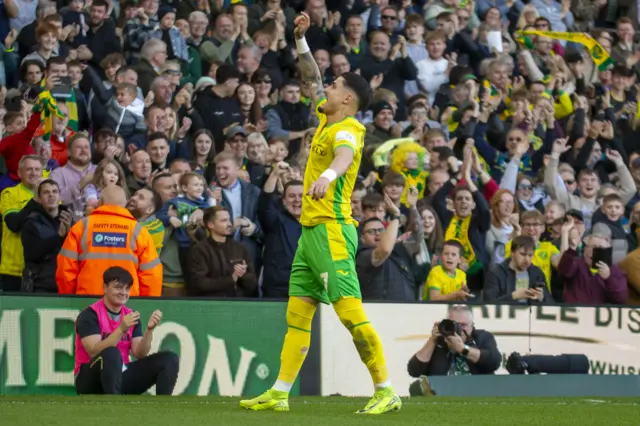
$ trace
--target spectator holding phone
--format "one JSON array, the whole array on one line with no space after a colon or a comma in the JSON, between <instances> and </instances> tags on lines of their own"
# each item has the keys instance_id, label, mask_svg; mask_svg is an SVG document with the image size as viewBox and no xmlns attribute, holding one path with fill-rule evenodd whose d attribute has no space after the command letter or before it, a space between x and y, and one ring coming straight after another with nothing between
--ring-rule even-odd
<instances>
[{"instance_id":1,"label":"spectator holding phone","mask_svg":"<svg viewBox=\"0 0 640 426\"><path fill-rule=\"evenodd\" d=\"M568 303L589 304L626 304L628 296L627 278L617 265L612 265L612 253L610 239L605 235L594 233L584 239L584 252L582 257L577 254L579 240L574 233L570 236L563 234L562 238L569 238L569 249L565 251L558 266L558 272L565 278L564 291L564 302Z\"/></svg>"},{"instance_id":2,"label":"spectator holding phone","mask_svg":"<svg viewBox=\"0 0 640 426\"><path fill-rule=\"evenodd\" d=\"M545 303L554 302L547 288L545 276L541 269L533 264L533 260L536 244L533 238L528 236L518 236L512 240L511 249L511 257L502 263L495 265L487 275L484 292L484 301L491 303L516 301L520 303L541 302Z\"/></svg>"},{"instance_id":3,"label":"spectator holding phone","mask_svg":"<svg viewBox=\"0 0 640 426\"><path fill-rule=\"evenodd\" d=\"M21 239L24 250L25 267L22 278L22 292L40 292L57 293L58 289L55 277L57 265L57 256L63 244L65 238L73 223L73 217L69 207L60 204L60 189L58 184L51 179L46 179L39 184L36 194L35 206L26 219L21 231Z\"/></svg>"},{"instance_id":4,"label":"spectator holding phone","mask_svg":"<svg viewBox=\"0 0 640 426\"><path fill-rule=\"evenodd\" d=\"M255 297L257 293L257 277L249 253L243 244L233 239L233 225L229 210L219 205L205 209L203 216L203 223L208 231L209 237L199 242L191 248L188 257L188 268L184 271L187 281L187 291L190 296L221 297Z\"/></svg>"}]
</instances>

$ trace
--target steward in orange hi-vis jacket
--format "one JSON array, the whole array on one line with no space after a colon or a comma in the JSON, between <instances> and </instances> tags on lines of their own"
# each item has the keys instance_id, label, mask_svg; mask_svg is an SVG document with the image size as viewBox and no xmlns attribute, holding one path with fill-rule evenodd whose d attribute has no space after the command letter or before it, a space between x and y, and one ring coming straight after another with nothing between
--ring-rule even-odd
<instances>
[{"instance_id":1,"label":"steward in orange hi-vis jacket","mask_svg":"<svg viewBox=\"0 0 640 426\"><path fill-rule=\"evenodd\" d=\"M125 193L119 194L121 188L117 187L110 191L102 193L102 205L72 227L57 258L56 280L60 294L74 294L103 295L103 282L102 278L104 271L110 267L119 266L130 272L134 279L130 294L134 296L160 296L162 290L163 268L149 232L142 224L138 223L123 205L126 201ZM106 198L113 198L115 190L115 203L110 203Z\"/></svg>"}]
</instances>

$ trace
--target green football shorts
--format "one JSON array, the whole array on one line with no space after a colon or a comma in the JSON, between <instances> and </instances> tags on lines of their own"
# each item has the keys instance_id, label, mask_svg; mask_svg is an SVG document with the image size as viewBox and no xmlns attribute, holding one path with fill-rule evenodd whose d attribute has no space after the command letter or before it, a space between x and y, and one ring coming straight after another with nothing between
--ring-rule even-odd
<instances>
[{"instance_id":1,"label":"green football shorts","mask_svg":"<svg viewBox=\"0 0 640 426\"><path fill-rule=\"evenodd\" d=\"M304 296L312 298L326 304L337 301L342 298L350 297L361 298L360 288L355 266L355 258L358 245L358 239L356 227L352 224L347 225L338 223L325 223L310 227L303 226L296 253L293 261L289 289L289 296Z\"/></svg>"}]
</instances>

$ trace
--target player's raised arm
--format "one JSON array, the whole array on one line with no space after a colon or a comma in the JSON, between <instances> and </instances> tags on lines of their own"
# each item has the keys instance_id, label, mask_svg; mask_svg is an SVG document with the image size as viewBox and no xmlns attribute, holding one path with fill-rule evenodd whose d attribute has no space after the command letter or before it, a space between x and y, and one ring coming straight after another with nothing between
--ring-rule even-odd
<instances>
[{"instance_id":1,"label":"player's raised arm","mask_svg":"<svg viewBox=\"0 0 640 426\"><path fill-rule=\"evenodd\" d=\"M301 79L305 83L311 83L314 91L311 95L316 101L324 98L323 81L322 76L312 54L305 38L305 34L310 25L310 18L306 13L302 12L294 21L295 27L294 31L296 42Z\"/></svg>"}]
</instances>

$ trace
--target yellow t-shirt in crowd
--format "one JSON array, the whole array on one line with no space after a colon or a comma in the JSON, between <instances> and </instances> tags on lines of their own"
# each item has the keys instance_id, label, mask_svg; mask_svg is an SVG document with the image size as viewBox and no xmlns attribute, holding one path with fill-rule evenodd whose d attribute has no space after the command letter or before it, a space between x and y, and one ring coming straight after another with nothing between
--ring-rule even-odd
<instances>
[{"instance_id":1,"label":"yellow t-shirt in crowd","mask_svg":"<svg viewBox=\"0 0 640 426\"><path fill-rule=\"evenodd\" d=\"M442 295L450 294L459 290L464 286L466 286L466 273L460 269L456 269L455 275L453 276L446 272L440 264L432 268L427 278L426 284L424 288L423 300L429 300L429 291L432 289L439 290Z\"/></svg>"},{"instance_id":2,"label":"yellow t-shirt in crowd","mask_svg":"<svg viewBox=\"0 0 640 426\"><path fill-rule=\"evenodd\" d=\"M304 175L304 191L300 223L304 226L313 226L323 223L342 223L346 224L357 223L352 217L351 204L351 197L357 178L364 146L365 127L353 117L347 117L341 121L328 125L326 115L321 111L322 105L327 101L324 99L317 103L316 112L320 123L312 141L310 152ZM344 175L331 182L324 198L320 200L313 200L311 196L307 195L310 187L331 164L335 157L335 150L342 146L347 146L354 150L354 160Z\"/></svg>"},{"instance_id":3,"label":"yellow t-shirt in crowd","mask_svg":"<svg viewBox=\"0 0 640 426\"><path fill-rule=\"evenodd\" d=\"M552 269L551 258L555 255L560 254L559 250L552 242L539 242L534 254L532 261L533 265L534 265L541 269L545 276L545 279L548 290L551 291L551 279ZM505 259L511 256L511 247L512 241L509 241L505 247Z\"/></svg>"},{"instance_id":4,"label":"yellow t-shirt in crowd","mask_svg":"<svg viewBox=\"0 0 640 426\"><path fill-rule=\"evenodd\" d=\"M2 225L2 242L0 268L0 274L15 276L21 276L24 268L24 256L20 233L12 232L7 226L4 218L7 214L20 212L29 201L34 197L34 193L21 183L14 187L7 188L0 194L0 214L3 218Z\"/></svg>"}]
</instances>

